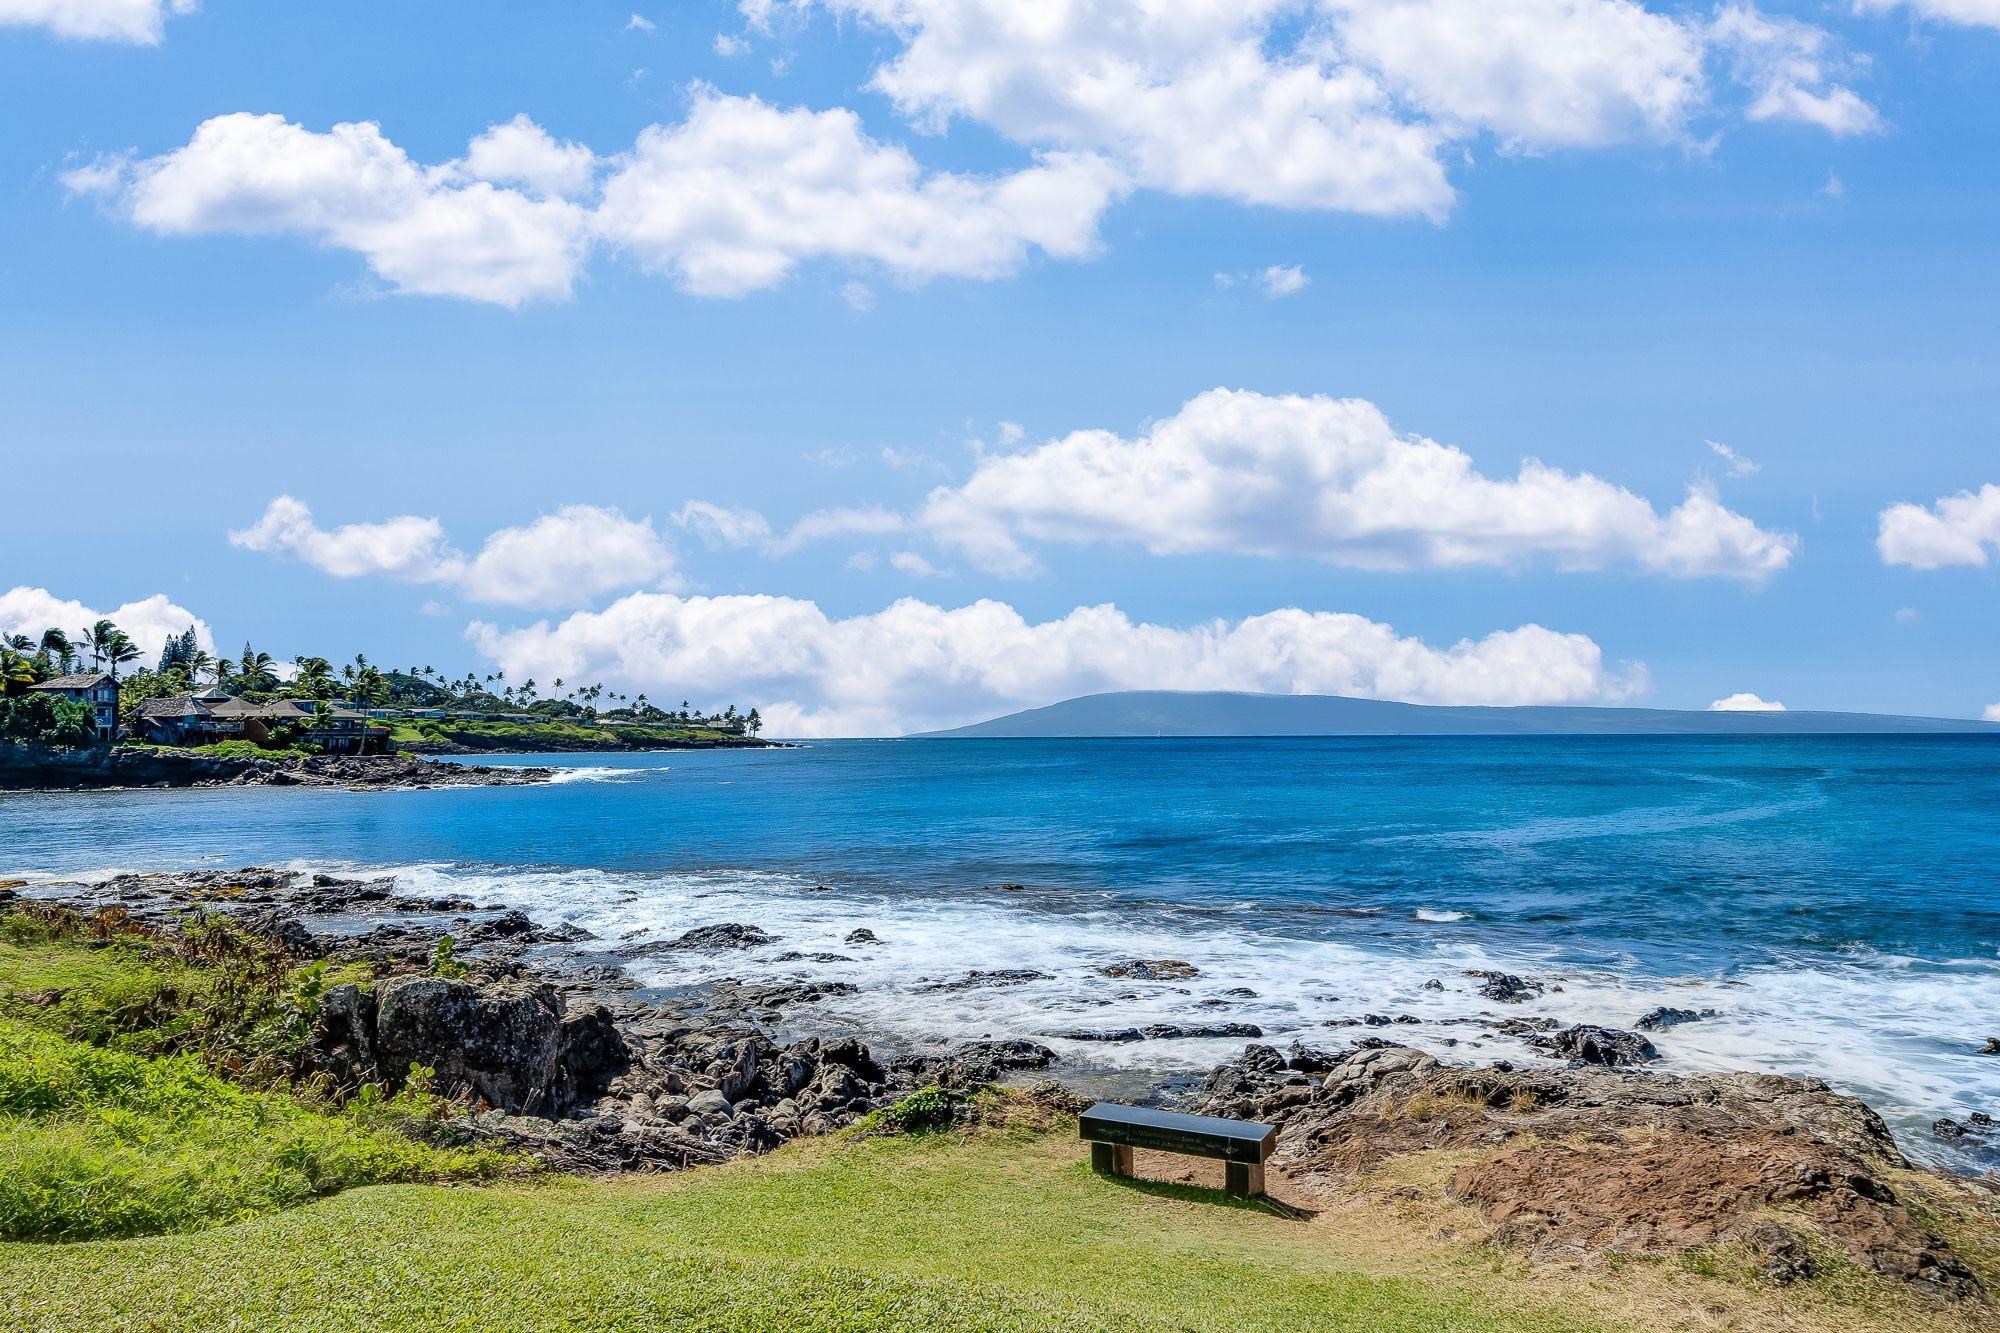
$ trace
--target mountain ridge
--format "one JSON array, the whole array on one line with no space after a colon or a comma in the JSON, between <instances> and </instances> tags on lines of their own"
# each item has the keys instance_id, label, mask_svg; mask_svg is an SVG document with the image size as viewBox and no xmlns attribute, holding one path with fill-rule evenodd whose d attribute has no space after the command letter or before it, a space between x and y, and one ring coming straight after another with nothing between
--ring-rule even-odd
<instances>
[{"instance_id":1,"label":"mountain ridge","mask_svg":"<svg viewBox=\"0 0 2000 1333\"><path fill-rule=\"evenodd\" d=\"M1120 691L1086 695L956 728L920 733L914 739L1327 736L1554 735L1809 735L1813 734L2000 735L2000 724L1972 720L1826 711L1730 712L1589 706L1435 706L1327 695L1290 695L1219 691Z\"/></svg>"}]
</instances>

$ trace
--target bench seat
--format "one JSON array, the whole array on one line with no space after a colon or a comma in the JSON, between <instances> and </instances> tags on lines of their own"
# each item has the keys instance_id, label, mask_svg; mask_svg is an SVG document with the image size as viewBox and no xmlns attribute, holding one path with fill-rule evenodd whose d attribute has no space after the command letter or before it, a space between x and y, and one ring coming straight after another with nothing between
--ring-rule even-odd
<instances>
[{"instance_id":1,"label":"bench seat","mask_svg":"<svg viewBox=\"0 0 2000 1333\"><path fill-rule=\"evenodd\" d=\"M1080 1116L1080 1137L1092 1144L1092 1168L1105 1175L1131 1176L1133 1150L1139 1148L1221 1160L1225 1163L1225 1191L1240 1197L1256 1197L1264 1194L1264 1164L1274 1149L1277 1130L1273 1125L1098 1101Z\"/></svg>"}]
</instances>

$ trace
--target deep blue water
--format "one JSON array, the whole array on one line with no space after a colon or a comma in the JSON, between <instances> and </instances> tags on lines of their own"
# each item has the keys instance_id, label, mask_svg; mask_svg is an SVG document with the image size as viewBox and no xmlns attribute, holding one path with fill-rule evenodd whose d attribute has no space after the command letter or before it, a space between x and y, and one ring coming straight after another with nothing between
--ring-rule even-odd
<instances>
[{"instance_id":1,"label":"deep blue water","mask_svg":"<svg viewBox=\"0 0 2000 1333\"><path fill-rule=\"evenodd\" d=\"M2000 1103L2000 1059L1970 1054L2000 1017L2000 738L1622 738L822 742L805 749L562 758L576 778L550 787L367 793L278 790L0 795L0 875L265 861L396 867L413 876L477 881L486 894L642 941L717 919L760 920L799 947L836 944L852 924L872 924L887 943L867 959L813 970L868 983L844 1017L921 1040L1087 1019L1093 1026L1221 1011L1229 987L1259 991L1227 1007L1279 1036L1334 1039L1329 1023L1363 1012L1408 1012L1441 1026L1406 1033L1443 1039L1445 1017L1479 1011L1462 970L1490 964L1562 975L1564 989L1530 1011L1619 1023L1660 1002L1721 1008L1725 1017L1660 1039L1671 1061L1693 1068L1741 1064L1823 1074L1896 1112L1906 1140L1934 1115ZM923 979L988 964L1049 970L1045 985L916 1008ZM1132 952L1164 952L1200 963L1204 978L1188 987L1119 992L1093 966ZM1078 1054L1157 1070L1211 1060L1218 1048L1201 1042ZM637 965L665 983L696 967L665 956ZM1451 983L1445 997L1421 989L1434 976Z\"/></svg>"}]
</instances>

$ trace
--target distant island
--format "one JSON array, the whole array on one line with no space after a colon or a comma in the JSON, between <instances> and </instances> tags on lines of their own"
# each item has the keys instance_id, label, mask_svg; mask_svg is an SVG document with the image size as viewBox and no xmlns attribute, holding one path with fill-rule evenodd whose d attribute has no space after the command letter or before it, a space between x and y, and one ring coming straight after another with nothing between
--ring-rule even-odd
<instances>
[{"instance_id":1,"label":"distant island","mask_svg":"<svg viewBox=\"0 0 2000 1333\"><path fill-rule=\"evenodd\" d=\"M1084 696L954 729L923 733L915 738L1065 738L1353 736L1963 734L2000 735L2000 724L1969 720L1814 711L1742 712L1567 706L1433 706L1335 696L1213 692L1123 691Z\"/></svg>"}]
</instances>

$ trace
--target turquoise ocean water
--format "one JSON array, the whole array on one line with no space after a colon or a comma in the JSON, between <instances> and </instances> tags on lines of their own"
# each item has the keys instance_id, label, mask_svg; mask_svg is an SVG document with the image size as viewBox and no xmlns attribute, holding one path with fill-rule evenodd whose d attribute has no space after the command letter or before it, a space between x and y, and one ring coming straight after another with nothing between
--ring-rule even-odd
<instances>
[{"instance_id":1,"label":"turquoise ocean water","mask_svg":"<svg viewBox=\"0 0 2000 1333\"><path fill-rule=\"evenodd\" d=\"M2000 1110L2000 1059L1975 1053L2000 1027L2000 740L1985 738L1557 738L841 742L784 750L491 760L561 763L565 780L546 787L359 793L275 789L0 795L0 876L64 877L137 869L265 863L396 870L415 891L458 892L588 926L646 983L679 987L724 975L845 980L860 990L806 1018L905 1045L1166 1022L1256 1022L1274 1040L1343 1041L1365 1013L1418 1017L1392 1035L1461 1059L1523 1058L1524 1048L1452 1020L1485 1013L1627 1024L1658 1003L1721 1012L1656 1038L1671 1068L1749 1067L1820 1076L1882 1108L1913 1153L1942 1156L1927 1127L1936 1116ZM1203 1067L1241 1047L1241 1040L1200 1039L1116 1046L1050 1041L1080 1067L1134 1080ZM782 937L782 951L846 954L850 961L775 963L757 955L689 956L653 948L692 925L751 921ZM1464 971L1488 966L1556 980L1561 989L1516 1010L1478 1000ZM1174 985L1113 983L1096 969L1132 956L1187 959L1201 975ZM998 967L1046 972L1026 985L937 992L931 983ZM858 925L881 937L874 947L842 944Z\"/></svg>"}]
</instances>

